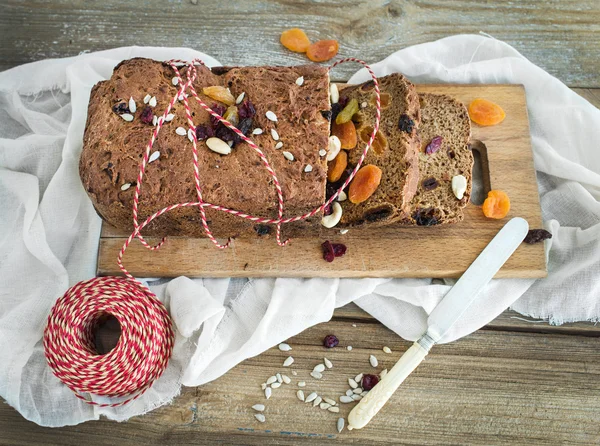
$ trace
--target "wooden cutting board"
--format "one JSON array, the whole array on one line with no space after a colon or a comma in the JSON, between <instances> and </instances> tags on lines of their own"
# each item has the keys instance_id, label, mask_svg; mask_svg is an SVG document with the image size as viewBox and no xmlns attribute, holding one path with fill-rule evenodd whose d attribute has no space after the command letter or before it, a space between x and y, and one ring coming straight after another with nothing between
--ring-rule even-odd
<instances>
[{"instance_id":1,"label":"wooden cutting board","mask_svg":"<svg viewBox=\"0 0 600 446\"><path fill-rule=\"evenodd\" d=\"M497 102L506 112L506 119L497 126L483 127L473 124L472 137L484 144L473 144L480 155L485 193L491 188L504 190L511 198L511 210L507 219L498 221L485 218L480 207L472 203L465 209L465 220L457 224L428 227L405 227L397 225L373 229L351 230L345 235L336 233L327 237L333 242L342 242L348 246L347 254L331 263L323 260L320 245L325 239L317 237L296 238L285 248L279 247L273 239L236 239L231 249L217 250L208 239L171 237L159 251L149 251L136 241L131 244L124 257L124 264L133 275L139 277L173 277L181 275L196 277L370 277L456 278L461 275L506 221L509 217L520 216L527 220L531 228L542 228L542 219L530 140L529 126L524 88L519 85L418 85L418 91L451 95L466 104L479 96ZM543 244L531 245L522 244L495 277L508 278L539 278L547 275ZM100 240L97 271L98 275L120 275L116 259L127 235L104 224ZM150 243L159 241L150 237Z\"/></svg>"}]
</instances>

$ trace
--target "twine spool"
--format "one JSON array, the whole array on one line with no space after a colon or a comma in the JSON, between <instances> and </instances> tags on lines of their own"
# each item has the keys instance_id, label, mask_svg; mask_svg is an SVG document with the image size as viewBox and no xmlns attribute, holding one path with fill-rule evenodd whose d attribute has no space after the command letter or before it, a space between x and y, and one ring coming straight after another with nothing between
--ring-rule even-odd
<instances>
[{"instance_id":1,"label":"twine spool","mask_svg":"<svg viewBox=\"0 0 600 446\"><path fill-rule=\"evenodd\" d=\"M165 307L147 288L137 282L117 277L99 277L76 284L57 300L50 313L43 337L46 359L53 373L81 399L88 403L102 407L118 407L141 396L164 371L172 352L174 336L171 320ZM100 320L110 315L117 319L121 328L121 335L115 348L103 355L97 353L94 341L94 331ZM83 394L91 394L113 398L126 399L113 403L97 403L86 398Z\"/></svg>"}]
</instances>

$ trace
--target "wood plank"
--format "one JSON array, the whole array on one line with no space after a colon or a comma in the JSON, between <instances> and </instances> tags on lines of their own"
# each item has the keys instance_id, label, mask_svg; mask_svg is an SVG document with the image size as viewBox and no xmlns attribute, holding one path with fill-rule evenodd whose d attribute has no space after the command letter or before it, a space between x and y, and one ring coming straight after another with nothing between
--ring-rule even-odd
<instances>
[{"instance_id":1,"label":"wood plank","mask_svg":"<svg viewBox=\"0 0 600 446\"><path fill-rule=\"evenodd\" d=\"M597 339L586 337L490 331L480 331L454 343L435 347L424 363L411 375L382 411L365 429L337 434L334 424L339 416L302 403L296 399L297 380L307 381L305 390L336 398L347 390L347 377L390 367L410 345L379 324L359 323L356 328L345 322L329 322L310 329L289 340L293 348L295 377L280 365L287 355L275 348L245 361L214 382L192 389L185 389L172 406L166 406L125 423L102 421L58 429L45 429L27 422L7 406L0 407L0 444L46 444L79 445L84 440L99 444L118 444L122 446L144 443L151 444L292 444L307 440L312 444L330 444L333 440L345 444L383 444L393 440L397 444L500 444L504 445L597 444L600 440L600 426L598 422L598 401L600 397L600 353L597 347ZM275 390L272 399L265 401L259 384L278 370L293 378L293 383ZM323 380L317 381L309 377L310 370L326 355L334 364L334 368L325 372ZM320 344L323 336L332 332L339 336L341 347L327 351ZM261 425L255 421L250 406L257 403L265 403L267 422ZM381 365L376 369L369 367L368 355L375 352ZM340 416L346 417L354 404L342 404ZM380 349L387 344L394 352L387 356ZM353 351L342 348L351 342Z\"/></svg>"},{"instance_id":2,"label":"wood plank","mask_svg":"<svg viewBox=\"0 0 600 446\"><path fill-rule=\"evenodd\" d=\"M313 236L294 239L290 245L282 250L272 239L249 238L236 240L233 247L227 250L216 250L209 240L173 237L160 251L149 251L137 242L129 247L124 260L127 269L134 275L144 277L173 277L181 275L215 277L459 277L508 219L498 221L485 218L479 206L472 204L465 209L465 220L457 224L432 227L405 227L397 225L374 229L351 230L348 234L340 235L338 230L323 230L319 239ZM486 97L500 104L506 110L507 118L500 125L489 127L472 126L473 139L485 142L488 165L482 170L489 171L488 184L494 189L504 190L511 198L511 216L526 218L533 229L542 227L541 213L532 156L524 91L520 85L420 85L418 91L450 94L467 104L477 97ZM543 245L522 245L503 267L496 277L538 278L547 275ZM115 260L126 236L115 239L113 231L109 237L100 239L98 270L99 275L121 274ZM347 255L331 263L323 262L319 245L326 239L344 242L348 247ZM447 259L435 254L443 252L454 254ZM428 255L408 256L404 253L432 253ZM159 240L148 239L153 244Z\"/></svg>"},{"instance_id":3,"label":"wood plank","mask_svg":"<svg viewBox=\"0 0 600 446\"><path fill-rule=\"evenodd\" d=\"M304 4L285 1L252 0L226 7L220 2L201 0L195 6L188 0L146 0L135 7L130 3L113 0L92 3L81 0L28 1L7 0L0 10L0 70L40 59L77 55L81 52L133 45L190 47L205 51L228 65L298 64L307 61L304 57L284 50L279 43L279 35L284 29L294 26L304 28L311 39L338 38L341 45L340 54L375 62L404 47L438 39L452 34L486 32L512 45L529 59L571 86L600 87L600 3L596 0L570 0L499 2L424 0L409 2L397 0L368 2L337 0L326 2L313 2L308 9ZM356 68L347 65L336 70L337 79L347 78Z\"/></svg>"}]
</instances>

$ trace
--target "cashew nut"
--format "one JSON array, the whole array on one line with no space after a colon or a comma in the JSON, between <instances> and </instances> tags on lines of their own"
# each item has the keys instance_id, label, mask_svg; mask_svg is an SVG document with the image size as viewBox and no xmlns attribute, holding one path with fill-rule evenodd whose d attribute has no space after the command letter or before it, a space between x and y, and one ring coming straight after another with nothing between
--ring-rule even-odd
<instances>
[{"instance_id":1,"label":"cashew nut","mask_svg":"<svg viewBox=\"0 0 600 446\"><path fill-rule=\"evenodd\" d=\"M342 207L338 202L334 202L332 207L333 213L324 217L323 215L321 223L325 228L332 228L338 224L341 218L342 214Z\"/></svg>"},{"instance_id":2,"label":"cashew nut","mask_svg":"<svg viewBox=\"0 0 600 446\"><path fill-rule=\"evenodd\" d=\"M337 156L341 149L341 143L338 137L334 135L333 135L329 137L328 148L328 150L326 158L327 161L332 161Z\"/></svg>"}]
</instances>

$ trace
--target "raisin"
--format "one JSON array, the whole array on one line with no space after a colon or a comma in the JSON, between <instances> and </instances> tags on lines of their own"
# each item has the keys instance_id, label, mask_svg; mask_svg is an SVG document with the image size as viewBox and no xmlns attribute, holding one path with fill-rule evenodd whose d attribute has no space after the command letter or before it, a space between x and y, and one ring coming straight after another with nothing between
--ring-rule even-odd
<instances>
[{"instance_id":1,"label":"raisin","mask_svg":"<svg viewBox=\"0 0 600 446\"><path fill-rule=\"evenodd\" d=\"M548 231L544 229L533 229L528 231L527 235L524 240L525 243L532 244L538 243L548 239L552 239L552 234Z\"/></svg>"},{"instance_id":2,"label":"raisin","mask_svg":"<svg viewBox=\"0 0 600 446\"><path fill-rule=\"evenodd\" d=\"M122 115L120 114L130 113L130 111L127 103L123 102L116 104L112 107L113 112L117 114Z\"/></svg>"},{"instance_id":3,"label":"raisin","mask_svg":"<svg viewBox=\"0 0 600 446\"><path fill-rule=\"evenodd\" d=\"M375 192L379 185L381 180L382 172L380 168L374 165L368 165L361 167L352 181L349 188L348 198L354 205L365 201Z\"/></svg>"},{"instance_id":4,"label":"raisin","mask_svg":"<svg viewBox=\"0 0 600 446\"><path fill-rule=\"evenodd\" d=\"M373 88L374 86L374 81L372 80L367 82L366 82L361 86L361 90L366 91L367 91Z\"/></svg>"},{"instance_id":5,"label":"raisin","mask_svg":"<svg viewBox=\"0 0 600 446\"><path fill-rule=\"evenodd\" d=\"M334 335L330 334L325 337L323 341L323 345L327 348L332 348L336 347L339 343L339 342L338 338Z\"/></svg>"},{"instance_id":6,"label":"raisin","mask_svg":"<svg viewBox=\"0 0 600 446\"><path fill-rule=\"evenodd\" d=\"M439 222L434 215L434 209L430 208L425 210L419 208L412 216L418 226L430 226L437 225Z\"/></svg>"},{"instance_id":7,"label":"raisin","mask_svg":"<svg viewBox=\"0 0 600 446\"><path fill-rule=\"evenodd\" d=\"M379 377L376 375L368 374L363 376L362 381L362 386L363 390L368 391L370 390L377 385L379 381Z\"/></svg>"},{"instance_id":8,"label":"raisin","mask_svg":"<svg viewBox=\"0 0 600 446\"><path fill-rule=\"evenodd\" d=\"M260 237L261 236L262 236L270 234L271 230L271 227L267 225L264 224L254 225L254 229Z\"/></svg>"},{"instance_id":9,"label":"raisin","mask_svg":"<svg viewBox=\"0 0 600 446\"><path fill-rule=\"evenodd\" d=\"M402 114L399 119L399 121L398 126L401 131L411 134L413 132L415 124L413 119L412 119L406 114Z\"/></svg>"},{"instance_id":10,"label":"raisin","mask_svg":"<svg viewBox=\"0 0 600 446\"><path fill-rule=\"evenodd\" d=\"M288 49L295 52L304 53L307 51L310 45L310 41L304 31L298 28L293 28L285 31L281 33L280 40L281 44Z\"/></svg>"},{"instance_id":11,"label":"raisin","mask_svg":"<svg viewBox=\"0 0 600 446\"><path fill-rule=\"evenodd\" d=\"M246 119L242 119L237 127L246 137L248 135L253 125L253 119L251 118L244 118Z\"/></svg>"},{"instance_id":12,"label":"raisin","mask_svg":"<svg viewBox=\"0 0 600 446\"><path fill-rule=\"evenodd\" d=\"M510 200L507 194L500 190L491 190L488 195L483 204L482 209L484 215L488 218L497 219L501 219L505 217L509 213L510 209Z\"/></svg>"},{"instance_id":13,"label":"raisin","mask_svg":"<svg viewBox=\"0 0 600 446\"><path fill-rule=\"evenodd\" d=\"M447 154L450 159L454 159L456 156L455 152L449 146L447 149Z\"/></svg>"},{"instance_id":14,"label":"raisin","mask_svg":"<svg viewBox=\"0 0 600 446\"><path fill-rule=\"evenodd\" d=\"M245 99L238 107L238 115L240 119L253 118L256 113L255 107L249 99Z\"/></svg>"},{"instance_id":15,"label":"raisin","mask_svg":"<svg viewBox=\"0 0 600 446\"><path fill-rule=\"evenodd\" d=\"M423 179L422 184L423 189L428 191L433 190L437 188L439 184L435 178L431 177L432 178Z\"/></svg>"},{"instance_id":16,"label":"raisin","mask_svg":"<svg viewBox=\"0 0 600 446\"><path fill-rule=\"evenodd\" d=\"M498 124L504 120L506 115L503 109L498 105L485 99L478 98L470 103L468 110L469 115L472 121L482 126L489 126Z\"/></svg>"},{"instance_id":17,"label":"raisin","mask_svg":"<svg viewBox=\"0 0 600 446\"><path fill-rule=\"evenodd\" d=\"M215 130L215 136L220 139L226 142L233 142L233 145L237 144L241 139L234 131L227 127L223 123L219 123Z\"/></svg>"},{"instance_id":18,"label":"raisin","mask_svg":"<svg viewBox=\"0 0 600 446\"><path fill-rule=\"evenodd\" d=\"M326 111L321 111L321 114L326 120L331 121L332 113L331 109Z\"/></svg>"},{"instance_id":19,"label":"raisin","mask_svg":"<svg viewBox=\"0 0 600 446\"><path fill-rule=\"evenodd\" d=\"M339 47L339 43L335 40L320 40L310 45L306 51L306 54L309 59L314 62L322 62L327 61L334 57L338 53Z\"/></svg>"},{"instance_id":20,"label":"raisin","mask_svg":"<svg viewBox=\"0 0 600 446\"><path fill-rule=\"evenodd\" d=\"M444 139L440 136L435 136L431 141L426 147L425 152L426 154L431 155L437 152L440 148Z\"/></svg>"},{"instance_id":21,"label":"raisin","mask_svg":"<svg viewBox=\"0 0 600 446\"><path fill-rule=\"evenodd\" d=\"M143 110L140 115L140 119L143 123L148 124L152 124L153 118L153 112L151 107L150 106L146 106Z\"/></svg>"},{"instance_id":22,"label":"raisin","mask_svg":"<svg viewBox=\"0 0 600 446\"><path fill-rule=\"evenodd\" d=\"M222 86L209 86L202 89L202 93L214 100L224 103L229 106L234 105L235 103L235 99L230 91L226 88Z\"/></svg>"},{"instance_id":23,"label":"raisin","mask_svg":"<svg viewBox=\"0 0 600 446\"><path fill-rule=\"evenodd\" d=\"M331 110L331 114L330 121L332 125L335 121L338 115L341 111L343 108L343 107L339 101L338 103L334 104L332 104Z\"/></svg>"},{"instance_id":24,"label":"raisin","mask_svg":"<svg viewBox=\"0 0 600 446\"><path fill-rule=\"evenodd\" d=\"M223 105L219 104L216 104L211 107L211 110L221 116L225 113L226 109ZM215 127L221 122L216 118L211 115L210 120L212 126Z\"/></svg>"},{"instance_id":25,"label":"raisin","mask_svg":"<svg viewBox=\"0 0 600 446\"><path fill-rule=\"evenodd\" d=\"M388 208L381 208L374 210L370 211L364 216L364 220L371 222L374 222L383 220L387 218L392 214L392 210Z\"/></svg>"},{"instance_id":26,"label":"raisin","mask_svg":"<svg viewBox=\"0 0 600 446\"><path fill-rule=\"evenodd\" d=\"M196 136L197 140L202 141L214 136L214 130L213 128L206 125L198 125L196 128Z\"/></svg>"}]
</instances>

